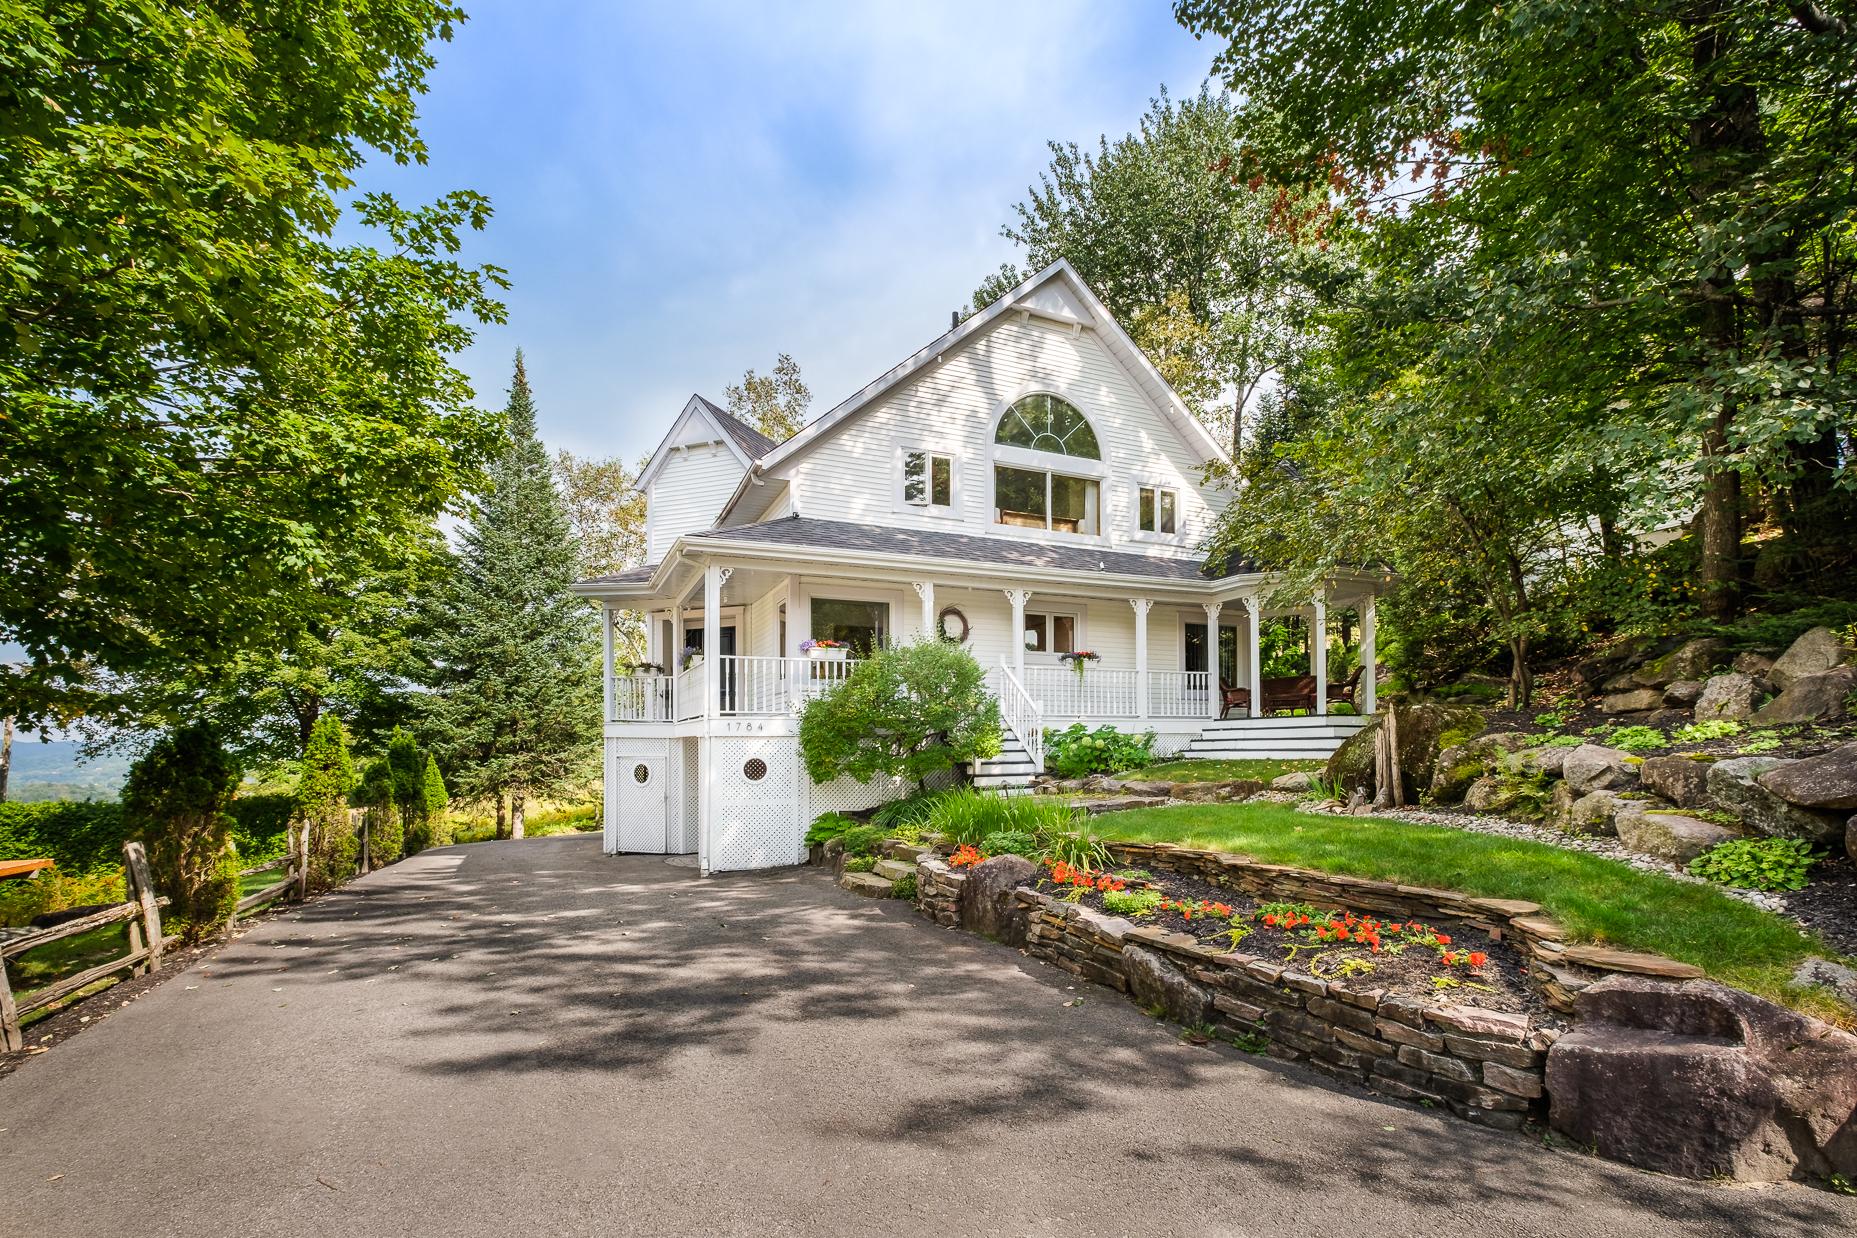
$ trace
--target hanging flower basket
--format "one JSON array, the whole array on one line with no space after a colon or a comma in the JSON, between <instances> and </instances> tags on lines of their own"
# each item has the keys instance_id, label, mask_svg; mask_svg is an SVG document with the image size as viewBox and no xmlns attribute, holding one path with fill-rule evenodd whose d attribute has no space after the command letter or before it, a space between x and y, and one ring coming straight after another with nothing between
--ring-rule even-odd
<instances>
[{"instance_id":1,"label":"hanging flower basket","mask_svg":"<svg viewBox=\"0 0 1857 1238\"><path fill-rule=\"evenodd\" d=\"M804 641L800 647L813 661L845 661L850 653L849 646L842 642L828 639Z\"/></svg>"},{"instance_id":2,"label":"hanging flower basket","mask_svg":"<svg viewBox=\"0 0 1857 1238\"><path fill-rule=\"evenodd\" d=\"M1100 655L1094 651L1080 650L1080 651L1059 654L1060 661L1067 663L1071 666L1079 681L1083 680L1088 663L1100 660Z\"/></svg>"}]
</instances>

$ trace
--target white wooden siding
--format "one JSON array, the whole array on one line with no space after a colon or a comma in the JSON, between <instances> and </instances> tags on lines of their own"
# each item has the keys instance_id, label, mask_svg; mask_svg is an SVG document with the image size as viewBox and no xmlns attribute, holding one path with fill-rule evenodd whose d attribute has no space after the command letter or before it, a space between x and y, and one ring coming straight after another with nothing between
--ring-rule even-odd
<instances>
[{"instance_id":1,"label":"white wooden siding","mask_svg":"<svg viewBox=\"0 0 1857 1238\"><path fill-rule=\"evenodd\" d=\"M804 515L893 526L937 528L1043 539L1043 535L1018 529L1007 533L992 524L990 455L996 419L1008 400L1028 390L1053 390L1073 401L1093 423L1109 475L1101 496L1104 542L1126 549L1192 555L1223 500L1221 492L1198 485L1202 463L1090 329L1075 331L1036 320L1007 319L929 366L788 467ZM946 452L956 457L954 520L897 504L895 480L901 451L910 446ZM1179 534L1171 542L1136 537L1135 518L1138 485L1159 483L1180 491ZM1051 534L1052 541L1079 541Z\"/></svg>"},{"instance_id":2,"label":"white wooden siding","mask_svg":"<svg viewBox=\"0 0 1857 1238\"><path fill-rule=\"evenodd\" d=\"M736 456L718 444L704 443L675 449L653 479L647 493L647 561L659 562L679 535L710 529L722 508L739 483L744 470Z\"/></svg>"}]
</instances>

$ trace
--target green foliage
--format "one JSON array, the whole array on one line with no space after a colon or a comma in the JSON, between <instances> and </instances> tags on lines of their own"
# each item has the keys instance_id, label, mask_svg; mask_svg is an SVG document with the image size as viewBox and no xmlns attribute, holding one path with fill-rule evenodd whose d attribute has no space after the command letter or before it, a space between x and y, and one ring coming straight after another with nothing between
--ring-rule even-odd
<instances>
[{"instance_id":1,"label":"green foliage","mask_svg":"<svg viewBox=\"0 0 1857 1238\"><path fill-rule=\"evenodd\" d=\"M1585 736L1575 734L1561 734L1549 737L1544 742L1543 746L1552 747L1567 747L1578 746L1586 742Z\"/></svg>"},{"instance_id":2,"label":"green foliage","mask_svg":"<svg viewBox=\"0 0 1857 1238\"><path fill-rule=\"evenodd\" d=\"M1039 858L1050 863L1062 863L1087 871L1097 871L1108 866L1113 861L1102 839L1079 828L1083 817L1076 815L1068 823L1072 828L1049 830L1045 836L1045 846Z\"/></svg>"},{"instance_id":3,"label":"green foliage","mask_svg":"<svg viewBox=\"0 0 1857 1238\"><path fill-rule=\"evenodd\" d=\"M1806 840L1781 838L1735 839L1713 847L1690 863L1688 872L1723 885L1767 891L1800 889L1805 886L1810 868L1820 857Z\"/></svg>"},{"instance_id":4,"label":"green foliage","mask_svg":"<svg viewBox=\"0 0 1857 1238\"><path fill-rule=\"evenodd\" d=\"M872 822L890 828L921 827L927 823L937 799L948 792L917 789L906 796L880 805L871 815Z\"/></svg>"},{"instance_id":5,"label":"green foliage","mask_svg":"<svg viewBox=\"0 0 1857 1238\"><path fill-rule=\"evenodd\" d=\"M1149 887L1129 890L1105 892L1102 896L1103 908L1111 914L1123 916L1137 916L1149 913L1162 901L1164 896L1161 891Z\"/></svg>"},{"instance_id":6,"label":"green foliage","mask_svg":"<svg viewBox=\"0 0 1857 1238\"><path fill-rule=\"evenodd\" d=\"M1763 735L1750 740L1736 749L1737 755L1756 755L1776 751L1782 746L1782 742L1777 736L1769 735Z\"/></svg>"},{"instance_id":7,"label":"green foliage","mask_svg":"<svg viewBox=\"0 0 1857 1238\"><path fill-rule=\"evenodd\" d=\"M233 819L233 836L243 867L285 855L289 843L289 826L297 809L297 802L294 796L286 794L239 795L229 808Z\"/></svg>"},{"instance_id":8,"label":"green foliage","mask_svg":"<svg viewBox=\"0 0 1857 1238\"><path fill-rule=\"evenodd\" d=\"M834 812L827 812L817 817L811 825L803 839L808 846L820 845L832 838L838 837L853 829L859 828L862 823L853 818Z\"/></svg>"},{"instance_id":9,"label":"green foliage","mask_svg":"<svg viewBox=\"0 0 1857 1238\"><path fill-rule=\"evenodd\" d=\"M747 370L741 383L725 386L725 399L728 412L776 442L783 441L799 431L806 422L811 393L802 379L799 366L789 354L780 352L769 375L757 375L753 369Z\"/></svg>"},{"instance_id":10,"label":"green foliage","mask_svg":"<svg viewBox=\"0 0 1857 1238\"><path fill-rule=\"evenodd\" d=\"M411 855L426 848L448 845L451 841L448 813L450 798L434 755L426 753L419 790L423 809L416 828L408 832L406 839L406 852Z\"/></svg>"},{"instance_id":11,"label":"green foliage","mask_svg":"<svg viewBox=\"0 0 1857 1238\"><path fill-rule=\"evenodd\" d=\"M1678 743L1697 743L1732 737L1740 734L1743 728L1739 722L1725 719L1710 719L1691 723L1681 726L1671 733L1671 739Z\"/></svg>"},{"instance_id":12,"label":"green foliage","mask_svg":"<svg viewBox=\"0 0 1857 1238\"><path fill-rule=\"evenodd\" d=\"M402 824L402 837L415 835L423 824L425 809L424 784L426 757L411 734L397 726L389 737L385 759L390 772L392 801L399 812Z\"/></svg>"},{"instance_id":13,"label":"green foliage","mask_svg":"<svg viewBox=\"0 0 1857 1238\"><path fill-rule=\"evenodd\" d=\"M855 664L845 682L807 703L800 716L800 748L809 775L816 784L847 776L863 783L880 776L898 777L921 784L926 777L999 752L1000 715L997 702L986 687L984 672L970 652L950 642L927 640L904 646L881 649Z\"/></svg>"},{"instance_id":14,"label":"green foliage","mask_svg":"<svg viewBox=\"0 0 1857 1238\"><path fill-rule=\"evenodd\" d=\"M979 850L986 856L1013 854L1029 858L1037 854L1038 846L1036 837L1030 833L1016 828L992 832L983 837L979 844Z\"/></svg>"},{"instance_id":15,"label":"green foliage","mask_svg":"<svg viewBox=\"0 0 1857 1238\"><path fill-rule=\"evenodd\" d=\"M1698 622L1693 629L1699 634L1724 638L1733 650L1772 651L1784 650L1808 629L1821 626L1840 631L1857 622L1857 601L1792 595L1776 595L1757 600L1758 608L1729 622ZM1846 644L1853 643L1847 635Z\"/></svg>"},{"instance_id":16,"label":"green foliage","mask_svg":"<svg viewBox=\"0 0 1857 1238\"><path fill-rule=\"evenodd\" d=\"M931 830L958 844L979 845L988 835L1006 831L1017 831L1038 837L1072 827L1080 812L1052 797L1024 796L1004 796L967 787L942 793L934 802L927 824Z\"/></svg>"},{"instance_id":17,"label":"green foliage","mask_svg":"<svg viewBox=\"0 0 1857 1238\"><path fill-rule=\"evenodd\" d=\"M875 856L888 835L882 827L858 824L838 834L846 854L853 856Z\"/></svg>"},{"instance_id":18,"label":"green foliage","mask_svg":"<svg viewBox=\"0 0 1857 1238\"><path fill-rule=\"evenodd\" d=\"M912 873L894 881L892 889L892 897L913 903L918 898L918 880L916 874Z\"/></svg>"},{"instance_id":19,"label":"green foliage","mask_svg":"<svg viewBox=\"0 0 1857 1238\"><path fill-rule=\"evenodd\" d=\"M229 811L240 774L215 735L205 727L193 725L158 739L131 770L122 793L124 823L144 840L154 887L172 900L169 913L188 940L196 940L226 922L238 899L238 858L231 839L233 821Z\"/></svg>"},{"instance_id":20,"label":"green foliage","mask_svg":"<svg viewBox=\"0 0 1857 1238\"><path fill-rule=\"evenodd\" d=\"M379 868L400 858L405 839L405 829L396 794L402 784L398 769L393 768L391 750L388 755L368 764L353 795L354 802L365 809L364 820L368 841L368 858L372 867Z\"/></svg>"},{"instance_id":21,"label":"green foliage","mask_svg":"<svg viewBox=\"0 0 1857 1238\"><path fill-rule=\"evenodd\" d=\"M1140 770L1154 761L1152 748L1156 735L1152 730L1139 735L1124 734L1108 724L1091 731L1081 722L1062 730L1046 730L1046 771L1061 778L1078 778L1093 774Z\"/></svg>"},{"instance_id":22,"label":"green foliage","mask_svg":"<svg viewBox=\"0 0 1857 1238\"><path fill-rule=\"evenodd\" d=\"M1664 733L1657 728L1643 725L1631 725L1618 728L1610 734L1607 742L1610 746L1629 752L1653 750L1666 747L1668 742Z\"/></svg>"},{"instance_id":23,"label":"green foliage","mask_svg":"<svg viewBox=\"0 0 1857 1238\"><path fill-rule=\"evenodd\" d=\"M873 870L877 862L877 857L873 854L852 854L848 853L843 863L843 871L850 873L869 872Z\"/></svg>"},{"instance_id":24,"label":"green foliage","mask_svg":"<svg viewBox=\"0 0 1857 1238\"><path fill-rule=\"evenodd\" d=\"M65 801L0 802L0 860L50 858L67 874L80 875L121 866L123 843L128 834L120 804L111 802Z\"/></svg>"},{"instance_id":25,"label":"green foliage","mask_svg":"<svg viewBox=\"0 0 1857 1238\"><path fill-rule=\"evenodd\" d=\"M67 874L55 865L27 879L13 879L0 883L0 927L24 927L39 916L72 908L124 902L126 898L124 875L120 865L113 869L98 869L88 873Z\"/></svg>"},{"instance_id":26,"label":"green foliage","mask_svg":"<svg viewBox=\"0 0 1857 1238\"><path fill-rule=\"evenodd\" d=\"M1534 725L1550 729L1558 729L1566 724L1567 718L1565 714L1554 712L1543 712L1535 715L1533 721Z\"/></svg>"},{"instance_id":27,"label":"green foliage","mask_svg":"<svg viewBox=\"0 0 1857 1238\"><path fill-rule=\"evenodd\" d=\"M547 453L536 434L536 410L521 356L518 352L506 410L507 436L488 467L488 478L441 583L428 600L422 638L417 642L418 676L431 690L423 728L455 791L464 800L568 798L580 793L595 773L600 736L600 647L594 610L569 591L576 578L577 551Z\"/></svg>"},{"instance_id":28,"label":"green foliage","mask_svg":"<svg viewBox=\"0 0 1857 1238\"><path fill-rule=\"evenodd\" d=\"M490 426L449 357L471 342L473 322L501 320L499 269L459 263L460 235L486 225L489 203L468 191L410 211L380 192L340 202L365 160L423 160L413 104L460 12L445 0L318 0L282 9L104 0L87 5L8 4L0 63L8 115L0 133L0 320L1 457L7 461L7 501L0 505L0 561L8 565L0 627L26 654L1 684L0 713L27 721L130 708L94 670L206 680L290 644L311 616L343 613L356 562L390 560L457 497L488 446Z\"/></svg>"},{"instance_id":29,"label":"green foliage","mask_svg":"<svg viewBox=\"0 0 1857 1238\"><path fill-rule=\"evenodd\" d=\"M315 724L302 763L296 794L298 809L310 828L310 882L321 889L337 885L355 874L360 844L349 819L348 804L356 784L354 765L348 747L346 731L339 717L325 713Z\"/></svg>"}]
</instances>

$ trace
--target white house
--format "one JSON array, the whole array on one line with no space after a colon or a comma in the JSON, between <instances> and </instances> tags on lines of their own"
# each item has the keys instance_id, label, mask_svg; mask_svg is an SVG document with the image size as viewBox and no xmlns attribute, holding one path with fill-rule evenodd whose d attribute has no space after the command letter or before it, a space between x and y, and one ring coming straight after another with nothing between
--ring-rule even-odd
<instances>
[{"instance_id":1,"label":"white house","mask_svg":"<svg viewBox=\"0 0 1857 1238\"><path fill-rule=\"evenodd\" d=\"M1243 564L1210 571L1199 548L1228 496L1204 478L1222 451L1070 266L1061 260L895 366L782 443L774 443L698 395L683 408L640 481L648 496L647 566L578 585L606 614L606 849L697 854L704 872L795 863L803 858L802 834L819 811L868 806L898 793L893 786L811 785L797 754L797 709L847 673L860 649L938 632L963 642L988 669L1008 728L1003 756L974 772L984 785L1022 784L1042 765L1043 729L1079 721L1158 733L1161 749L1197 755L1313 756L1332 751L1363 719L1328 714L1327 611L1346 606L1358 614L1362 676L1357 711L1372 712L1375 574L1340 577L1298 609L1310 622L1314 683L1261 682L1258 634L1271 579ZM652 667L615 666L611 616L624 609L643 613ZM1079 677L1061 655L1086 650L1100 655ZM843 641L849 652L806 648L815 639Z\"/></svg>"}]
</instances>

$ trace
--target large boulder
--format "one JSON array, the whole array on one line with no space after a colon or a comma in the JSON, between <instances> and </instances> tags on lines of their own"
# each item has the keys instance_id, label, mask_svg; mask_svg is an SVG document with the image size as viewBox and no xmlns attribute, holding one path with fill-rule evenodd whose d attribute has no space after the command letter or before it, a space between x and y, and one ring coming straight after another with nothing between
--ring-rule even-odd
<instances>
[{"instance_id":1,"label":"large boulder","mask_svg":"<svg viewBox=\"0 0 1857 1238\"><path fill-rule=\"evenodd\" d=\"M1694 705L1694 716L1697 721L1714 720L1739 720L1751 717L1760 704L1761 690L1753 677L1739 672L1730 672L1710 677L1704 684L1702 690Z\"/></svg>"},{"instance_id":2,"label":"large boulder","mask_svg":"<svg viewBox=\"0 0 1857 1238\"><path fill-rule=\"evenodd\" d=\"M1791 804L1809 809L1850 811L1857 808L1857 741L1818 756L1797 760L1759 775L1758 782L1761 787Z\"/></svg>"},{"instance_id":3,"label":"large boulder","mask_svg":"<svg viewBox=\"0 0 1857 1238\"><path fill-rule=\"evenodd\" d=\"M1009 945L1023 945L1028 919L1013 897L1013 890L1033 882L1038 870L1033 861L1014 855L1003 855L987 859L971 868L961 886L958 901L959 922L962 928Z\"/></svg>"},{"instance_id":4,"label":"large boulder","mask_svg":"<svg viewBox=\"0 0 1857 1238\"><path fill-rule=\"evenodd\" d=\"M1397 707L1399 759L1407 801L1417 803L1420 793L1429 788L1440 751L1480 733L1486 720L1482 711L1473 707L1426 701ZM1384 721L1384 712L1349 738L1330 758L1325 770L1325 779L1347 793L1360 789L1371 794L1374 790L1374 746Z\"/></svg>"},{"instance_id":5,"label":"large boulder","mask_svg":"<svg viewBox=\"0 0 1857 1238\"><path fill-rule=\"evenodd\" d=\"M1683 814L1657 810L1629 801L1613 818L1613 824L1621 844L1631 851L1685 865L1713 846L1741 837L1737 831Z\"/></svg>"},{"instance_id":6,"label":"large boulder","mask_svg":"<svg viewBox=\"0 0 1857 1238\"><path fill-rule=\"evenodd\" d=\"M1687 641L1670 652L1639 666L1631 675L1635 683L1648 687L1661 687L1677 680L1701 678L1716 664L1726 659L1725 643L1716 638L1697 638Z\"/></svg>"},{"instance_id":7,"label":"large boulder","mask_svg":"<svg viewBox=\"0 0 1857 1238\"><path fill-rule=\"evenodd\" d=\"M1666 707L1682 709L1694 707L1704 690L1705 681L1697 679L1686 679L1672 682L1663 688L1662 704Z\"/></svg>"},{"instance_id":8,"label":"large boulder","mask_svg":"<svg viewBox=\"0 0 1857 1238\"><path fill-rule=\"evenodd\" d=\"M1656 687L1635 687L1625 691L1610 693L1602 698L1600 708L1602 712L1610 714L1647 712L1661 707L1664 699L1663 689Z\"/></svg>"},{"instance_id":9,"label":"large boulder","mask_svg":"<svg viewBox=\"0 0 1857 1238\"><path fill-rule=\"evenodd\" d=\"M1771 666L1766 677L1772 687L1783 692L1799 680L1824 673L1840 666L1850 659L1851 650L1844 646L1832 630L1825 627L1815 627L1802 634Z\"/></svg>"},{"instance_id":10,"label":"large boulder","mask_svg":"<svg viewBox=\"0 0 1857 1238\"><path fill-rule=\"evenodd\" d=\"M1519 750L1527 744L1529 736L1520 732L1499 732L1474 738L1452 746L1440 752L1434 765L1429 791L1430 797L1435 803L1451 803L1461 799L1474 782L1500 766L1504 757Z\"/></svg>"},{"instance_id":11,"label":"large boulder","mask_svg":"<svg viewBox=\"0 0 1857 1238\"><path fill-rule=\"evenodd\" d=\"M1564 782L1558 786L1551 804L1555 824L1564 831L1584 835L1610 835L1616 833L1616 817L1631 802L1624 799L1616 792L1600 789L1580 795ZM1557 794L1561 788L1566 788L1566 795Z\"/></svg>"},{"instance_id":12,"label":"large boulder","mask_svg":"<svg viewBox=\"0 0 1857 1238\"><path fill-rule=\"evenodd\" d=\"M1689 1178L1770 1181L1857 1173L1857 1036L1710 980L1676 983L1618 974L1587 987L1576 998L1577 1029L1557 1039L1548 1052L1546 1074L1551 1126L1576 1142L1612 1159Z\"/></svg>"},{"instance_id":13,"label":"large boulder","mask_svg":"<svg viewBox=\"0 0 1857 1238\"><path fill-rule=\"evenodd\" d=\"M1843 815L1796 806L1765 787L1761 780L1764 775L1790 767L1795 761L1767 756L1747 756L1717 762L1709 768L1707 787L1709 796L1720 807L1738 816L1747 828L1761 835L1804 839L1814 843L1835 845L1843 832Z\"/></svg>"},{"instance_id":14,"label":"large boulder","mask_svg":"<svg viewBox=\"0 0 1857 1238\"><path fill-rule=\"evenodd\" d=\"M1756 651L1744 651L1736 656L1731 664L1731 669L1736 672L1747 675L1758 681L1764 682L1774 666L1774 659Z\"/></svg>"},{"instance_id":15,"label":"large boulder","mask_svg":"<svg viewBox=\"0 0 1857 1238\"><path fill-rule=\"evenodd\" d=\"M1475 812L1501 813L1513 807L1522 798L1523 786L1515 778L1501 775L1487 775L1474 781L1464 795L1464 805Z\"/></svg>"},{"instance_id":16,"label":"large boulder","mask_svg":"<svg viewBox=\"0 0 1857 1238\"><path fill-rule=\"evenodd\" d=\"M1849 716L1851 698L1857 691L1857 667L1841 667L1823 673L1795 679L1776 697L1758 710L1752 718L1758 724L1771 725L1834 721Z\"/></svg>"},{"instance_id":17,"label":"large boulder","mask_svg":"<svg viewBox=\"0 0 1857 1238\"><path fill-rule=\"evenodd\" d=\"M1621 790L1634 788L1639 782L1638 763L1630 753L1594 744L1582 744L1569 752L1562 766L1562 775L1573 790L1582 794L1596 790Z\"/></svg>"},{"instance_id":18,"label":"large boulder","mask_svg":"<svg viewBox=\"0 0 1857 1238\"><path fill-rule=\"evenodd\" d=\"M1563 745L1546 745L1518 750L1504 764L1517 773L1537 773L1552 778L1562 778L1566 758L1573 749Z\"/></svg>"},{"instance_id":19,"label":"large boulder","mask_svg":"<svg viewBox=\"0 0 1857 1238\"><path fill-rule=\"evenodd\" d=\"M1139 945L1129 944L1124 946L1121 957L1123 972L1128 981L1130 994L1137 1004L1174 1022L1192 1027L1208 1022L1211 1008L1211 995L1166 958Z\"/></svg>"},{"instance_id":20,"label":"large boulder","mask_svg":"<svg viewBox=\"0 0 1857 1238\"><path fill-rule=\"evenodd\" d=\"M1638 768L1642 784L1646 790L1681 807L1704 807L1710 804L1707 788L1707 782L1710 763L1683 756L1655 756L1645 758Z\"/></svg>"}]
</instances>

